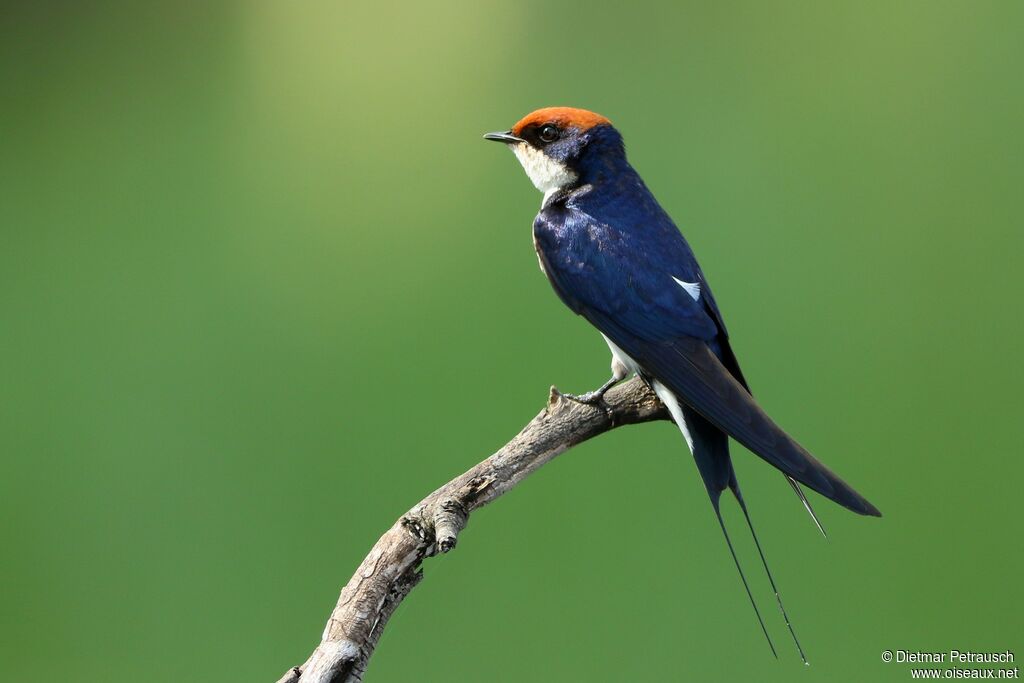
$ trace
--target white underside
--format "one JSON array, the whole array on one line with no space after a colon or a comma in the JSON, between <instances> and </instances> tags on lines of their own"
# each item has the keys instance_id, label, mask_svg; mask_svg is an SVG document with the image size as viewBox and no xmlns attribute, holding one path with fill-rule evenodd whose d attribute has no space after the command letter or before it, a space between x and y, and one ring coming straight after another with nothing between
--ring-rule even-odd
<instances>
[{"instance_id":1,"label":"white underside","mask_svg":"<svg viewBox=\"0 0 1024 683\"><path fill-rule=\"evenodd\" d=\"M670 390L659 382L654 380L651 385L656 394L666 406L683 435L692 454L694 449L694 444L678 400Z\"/></svg>"},{"instance_id":2,"label":"white underside","mask_svg":"<svg viewBox=\"0 0 1024 683\"><path fill-rule=\"evenodd\" d=\"M613 357L613 371L614 371L616 363L627 371L627 375L624 375L623 378L629 374L640 373L640 366L635 361L612 341L602 333L602 336L609 348Z\"/></svg>"},{"instance_id":3,"label":"white underside","mask_svg":"<svg viewBox=\"0 0 1024 683\"><path fill-rule=\"evenodd\" d=\"M672 391L656 380L652 380L651 385L656 394L666 406L685 439L691 452L693 452L693 442L680 403ZM613 357L612 369L614 374L618 375L616 368L616 363L630 373L640 373L641 366L631 357L606 336L602 334L602 336L609 347Z\"/></svg>"}]
</instances>

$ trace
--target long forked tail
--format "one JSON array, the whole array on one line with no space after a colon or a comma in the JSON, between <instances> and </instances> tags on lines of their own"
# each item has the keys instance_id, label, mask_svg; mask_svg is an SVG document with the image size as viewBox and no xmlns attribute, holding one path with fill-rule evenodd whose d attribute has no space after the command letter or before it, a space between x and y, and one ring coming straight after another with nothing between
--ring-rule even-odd
<instances>
[{"instance_id":1,"label":"long forked tail","mask_svg":"<svg viewBox=\"0 0 1024 683\"><path fill-rule=\"evenodd\" d=\"M778 659L778 655L772 640L767 631L763 620L737 557L724 523L719 506L719 496L712 496L712 505L728 547L760 626L768 643L773 655Z\"/></svg>"},{"instance_id":2,"label":"long forked tail","mask_svg":"<svg viewBox=\"0 0 1024 683\"><path fill-rule=\"evenodd\" d=\"M733 492L743 512L784 619L803 662L808 663L782 602L780 595L753 527L748 510L740 492L728 451L728 436L688 406L681 405L673 393L657 381L652 381L652 388L666 405L687 441L701 476L720 527L760 626L773 653L777 658L777 653L767 630L742 569L721 515L720 506L721 493L728 487Z\"/></svg>"},{"instance_id":3,"label":"long forked tail","mask_svg":"<svg viewBox=\"0 0 1024 683\"><path fill-rule=\"evenodd\" d=\"M776 585L755 531L746 505L739 488L734 471L729 485L743 512L771 586L784 620L797 648L801 658L805 665L809 664L791 623L782 601L781 596ZM811 512L812 518L817 519L812 510ZM819 523L818 528L825 534ZM794 483L795 487L799 486ZM802 491L798 491L802 495Z\"/></svg>"}]
</instances>

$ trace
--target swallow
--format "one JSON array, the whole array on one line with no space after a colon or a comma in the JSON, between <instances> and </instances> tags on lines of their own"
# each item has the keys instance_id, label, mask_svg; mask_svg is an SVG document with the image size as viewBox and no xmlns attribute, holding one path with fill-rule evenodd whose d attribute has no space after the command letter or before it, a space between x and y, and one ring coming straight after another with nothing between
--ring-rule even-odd
<instances>
[{"instance_id":1,"label":"swallow","mask_svg":"<svg viewBox=\"0 0 1024 683\"><path fill-rule=\"evenodd\" d=\"M623 138L606 117L587 110L553 106L529 113L506 132L487 133L483 138L508 145L537 189L543 193L541 208L533 223L533 239L540 266L561 301L599 331L611 352L611 378L594 391L566 397L588 404L598 404L610 388L633 374L640 376L663 402L689 447L739 575L772 653L778 656L739 562L721 514L720 497L728 488L743 512L786 625L805 665L807 660L784 607L739 486L729 452L729 436L783 473L821 533L825 532L800 485L804 485L857 514L881 517L880 511L779 427L754 399L731 345L725 322L706 277L686 239L627 160Z\"/></svg>"}]
</instances>

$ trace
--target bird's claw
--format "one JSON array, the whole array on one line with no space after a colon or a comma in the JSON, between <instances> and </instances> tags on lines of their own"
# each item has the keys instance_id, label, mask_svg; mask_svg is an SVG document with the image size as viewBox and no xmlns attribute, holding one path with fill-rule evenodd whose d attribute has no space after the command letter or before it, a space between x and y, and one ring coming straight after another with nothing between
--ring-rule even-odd
<instances>
[{"instance_id":1,"label":"bird's claw","mask_svg":"<svg viewBox=\"0 0 1024 683\"><path fill-rule=\"evenodd\" d=\"M575 402L592 406L602 402L605 391L590 391L580 395L565 393L561 394L566 398Z\"/></svg>"}]
</instances>

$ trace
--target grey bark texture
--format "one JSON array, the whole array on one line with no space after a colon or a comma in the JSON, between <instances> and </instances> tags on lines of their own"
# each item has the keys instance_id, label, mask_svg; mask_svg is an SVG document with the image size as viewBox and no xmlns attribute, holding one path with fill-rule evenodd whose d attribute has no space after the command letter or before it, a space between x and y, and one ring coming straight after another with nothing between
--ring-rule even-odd
<instances>
[{"instance_id":1,"label":"grey bark texture","mask_svg":"<svg viewBox=\"0 0 1024 683\"><path fill-rule=\"evenodd\" d=\"M425 558L452 550L471 513L501 496L546 463L573 446L622 425L669 418L666 409L644 382L636 377L609 390L600 405L584 405L566 398L552 386L548 404L521 432L496 453L427 496L405 514L377 541L342 591L323 632L321 641L304 664L289 669L277 683L360 683L384 627L400 603L423 577L420 565Z\"/></svg>"}]
</instances>

